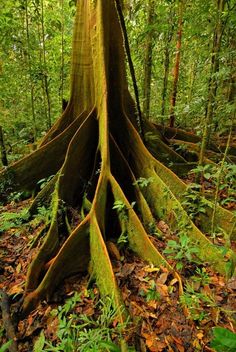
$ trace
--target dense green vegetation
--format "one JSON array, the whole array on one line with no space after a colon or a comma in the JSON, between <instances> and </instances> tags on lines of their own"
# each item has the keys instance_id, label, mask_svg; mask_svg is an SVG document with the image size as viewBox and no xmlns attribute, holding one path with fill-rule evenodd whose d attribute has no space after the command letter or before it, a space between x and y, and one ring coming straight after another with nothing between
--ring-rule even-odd
<instances>
[{"instance_id":1,"label":"dense green vegetation","mask_svg":"<svg viewBox=\"0 0 236 352\"><path fill-rule=\"evenodd\" d=\"M38 141L58 117L62 109L62 99L69 99L69 86L72 26L75 9L75 1L55 0L51 1L39 0L16 1L6 0L1 6L0 28L1 32L0 54L0 124L3 129L9 162L30 151L35 136ZM235 95L235 59L236 47L235 38L236 18L234 1L225 1L224 10L219 14L216 1L196 1L192 2L183 0L183 27L177 99L175 110L176 124L183 128L189 128L201 136L204 125L204 118L208 99L209 81L211 74L211 59L213 55L213 41L219 15L223 24L223 30L219 55L219 67L214 75L217 83L216 101L214 105L213 130L220 133L228 131L234 114L233 96ZM149 2L126 0L124 4L124 12L138 85L141 103L144 103L144 89L147 36L151 37L152 54L151 63L150 119L168 125L171 93L172 93L178 23L179 1L162 0ZM148 9L153 4L154 11L150 24L148 20ZM166 71L166 90L163 103L163 91Z\"/></svg>"},{"instance_id":2,"label":"dense green vegetation","mask_svg":"<svg viewBox=\"0 0 236 352\"><path fill-rule=\"evenodd\" d=\"M3 129L9 161L17 159L23 154L29 152L34 139L39 140L52 125L62 112L62 98L68 100L69 92L69 80L71 52L71 45L72 27L75 10L75 1L48 1L38 0L16 1L6 0L1 6L0 29L1 33L0 64L0 88L1 92L0 101L0 124Z\"/></svg>"}]
</instances>

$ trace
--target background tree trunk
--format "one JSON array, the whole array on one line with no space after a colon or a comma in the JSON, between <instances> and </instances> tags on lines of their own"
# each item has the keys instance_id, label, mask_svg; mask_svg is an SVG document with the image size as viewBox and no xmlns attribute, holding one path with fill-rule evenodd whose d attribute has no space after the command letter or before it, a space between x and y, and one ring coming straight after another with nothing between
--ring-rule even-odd
<instances>
[{"instance_id":1,"label":"background tree trunk","mask_svg":"<svg viewBox=\"0 0 236 352\"><path fill-rule=\"evenodd\" d=\"M146 44L144 62L144 72L143 93L143 110L144 116L149 120L150 110L151 86L152 68L152 62L153 40L153 30L155 15L155 1L153 0L149 0L148 5L148 20L147 22L148 32L146 40Z\"/></svg>"},{"instance_id":2,"label":"background tree trunk","mask_svg":"<svg viewBox=\"0 0 236 352\"><path fill-rule=\"evenodd\" d=\"M29 21L28 4L28 0L26 0L25 3L25 12L26 28L27 48L27 60L29 71L30 90L31 102L32 118L33 128L33 132L34 141L35 143L37 137L37 133L36 118L35 111L34 98L35 100L34 91L34 86L32 70L31 55L30 35L29 28Z\"/></svg>"},{"instance_id":3,"label":"background tree trunk","mask_svg":"<svg viewBox=\"0 0 236 352\"><path fill-rule=\"evenodd\" d=\"M4 141L3 130L1 125L0 128L0 142L1 154L1 158L3 166L8 166L7 154L5 145Z\"/></svg>"},{"instance_id":4,"label":"background tree trunk","mask_svg":"<svg viewBox=\"0 0 236 352\"><path fill-rule=\"evenodd\" d=\"M169 12L168 25L168 31L165 39L164 60L164 75L162 93L161 95L162 97L161 109L162 123L164 123L164 118L166 111L166 104L167 92L169 75L170 61L170 44L173 37L174 27L173 11L173 7L171 7Z\"/></svg>"},{"instance_id":5,"label":"background tree trunk","mask_svg":"<svg viewBox=\"0 0 236 352\"><path fill-rule=\"evenodd\" d=\"M199 159L199 165L202 165L203 163L205 152L210 141L210 138L215 107L216 101L216 95L218 86L217 81L217 72L219 72L220 63L219 61L219 57L221 46L221 42L225 23L222 18L223 13L225 5L225 0L217 0L217 16L215 29L213 37L212 51L211 60L210 75L208 87L208 95L206 108L204 128L202 139L201 149Z\"/></svg>"},{"instance_id":6,"label":"background tree trunk","mask_svg":"<svg viewBox=\"0 0 236 352\"><path fill-rule=\"evenodd\" d=\"M177 94L178 90L178 82L179 78L180 62L181 49L182 41L183 21L184 7L184 0L179 0L178 22L178 29L177 38L176 51L175 64L173 72L173 85L171 97L170 102L170 120L169 125L170 127L174 127L175 123L175 114L174 110L175 110Z\"/></svg>"},{"instance_id":7,"label":"background tree trunk","mask_svg":"<svg viewBox=\"0 0 236 352\"><path fill-rule=\"evenodd\" d=\"M40 2L41 8L41 15L40 17L41 21L42 41L43 62L43 70L42 75L43 73L44 86L47 104L47 128L49 129L51 126L52 125L51 120L51 102L50 98L49 85L47 68L46 51L45 38L44 19L44 7L43 0L41 0L41 4Z\"/></svg>"}]
</instances>

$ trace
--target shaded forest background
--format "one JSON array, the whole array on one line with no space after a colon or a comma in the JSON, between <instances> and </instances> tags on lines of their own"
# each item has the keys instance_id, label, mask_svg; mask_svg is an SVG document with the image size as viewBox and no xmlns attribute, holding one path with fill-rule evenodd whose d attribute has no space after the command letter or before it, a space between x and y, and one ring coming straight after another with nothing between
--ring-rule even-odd
<instances>
[{"instance_id":1,"label":"shaded forest background","mask_svg":"<svg viewBox=\"0 0 236 352\"><path fill-rule=\"evenodd\" d=\"M236 42L235 36L236 16L234 1L170 1L165 0L155 1L124 0L123 9L129 37L131 52L136 74L141 104L145 115L156 122L168 125L171 111L171 102L176 76L177 57L179 53L179 73L176 90L176 104L174 108L175 125L192 130L201 136L204 129L210 86L213 80L216 88L211 105L213 109L211 125L213 131L221 134L228 131L234 115ZM14 1L7 0L1 5L0 30L1 34L0 49L0 124L3 128L8 160L12 162L32 150L34 142L40 139L52 125L61 113L64 100L68 100L69 92L72 25L75 12L75 0L53 0L34 0ZM214 69L213 64L214 58L217 62ZM131 91L132 83L129 77Z\"/></svg>"}]
</instances>

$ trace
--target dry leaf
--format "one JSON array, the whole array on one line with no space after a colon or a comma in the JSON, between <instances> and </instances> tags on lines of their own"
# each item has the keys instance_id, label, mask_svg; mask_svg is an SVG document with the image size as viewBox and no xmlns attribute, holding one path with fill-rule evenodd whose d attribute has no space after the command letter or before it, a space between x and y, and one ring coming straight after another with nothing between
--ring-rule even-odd
<instances>
[{"instance_id":1,"label":"dry leaf","mask_svg":"<svg viewBox=\"0 0 236 352\"><path fill-rule=\"evenodd\" d=\"M178 343L176 343L176 347L177 347L179 352L185 352L185 350L184 346Z\"/></svg>"},{"instance_id":2,"label":"dry leaf","mask_svg":"<svg viewBox=\"0 0 236 352\"><path fill-rule=\"evenodd\" d=\"M157 280L157 283L163 284L164 285L168 277L169 272L168 274L168 272L164 272L164 274L163 272Z\"/></svg>"},{"instance_id":3,"label":"dry leaf","mask_svg":"<svg viewBox=\"0 0 236 352\"><path fill-rule=\"evenodd\" d=\"M161 270L159 268L147 266L143 269L147 272L151 272L150 273L154 272L158 272Z\"/></svg>"},{"instance_id":4,"label":"dry leaf","mask_svg":"<svg viewBox=\"0 0 236 352\"><path fill-rule=\"evenodd\" d=\"M169 285L172 286L176 284L177 282L178 284L178 280L179 279L175 278L171 280Z\"/></svg>"},{"instance_id":5,"label":"dry leaf","mask_svg":"<svg viewBox=\"0 0 236 352\"><path fill-rule=\"evenodd\" d=\"M196 337L200 340L202 340L202 339L204 335L203 331L199 331L196 336L198 336Z\"/></svg>"},{"instance_id":6,"label":"dry leaf","mask_svg":"<svg viewBox=\"0 0 236 352\"><path fill-rule=\"evenodd\" d=\"M229 279L227 284L228 288L233 289L231 290L236 290L236 278L234 277L230 279Z\"/></svg>"},{"instance_id":7,"label":"dry leaf","mask_svg":"<svg viewBox=\"0 0 236 352\"><path fill-rule=\"evenodd\" d=\"M22 266L21 263L19 263L16 268L16 273L19 274L21 270Z\"/></svg>"},{"instance_id":8,"label":"dry leaf","mask_svg":"<svg viewBox=\"0 0 236 352\"><path fill-rule=\"evenodd\" d=\"M14 285L16 286L11 287L8 293L10 294L10 295L23 293L24 291L22 287L23 286L18 285Z\"/></svg>"}]
</instances>

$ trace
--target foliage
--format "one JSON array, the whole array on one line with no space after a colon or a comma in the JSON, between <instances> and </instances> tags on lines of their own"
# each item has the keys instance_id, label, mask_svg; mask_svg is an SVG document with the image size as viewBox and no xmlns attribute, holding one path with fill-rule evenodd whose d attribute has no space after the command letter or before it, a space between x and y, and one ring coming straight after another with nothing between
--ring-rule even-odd
<instances>
[{"instance_id":1,"label":"foliage","mask_svg":"<svg viewBox=\"0 0 236 352\"><path fill-rule=\"evenodd\" d=\"M234 202L235 198L236 190L236 165L225 162L222 167L221 163L217 164L207 164L194 168L191 172L197 175L202 174L205 180L210 181L216 189L218 181L220 177L218 200L220 204L225 206L230 202ZM191 188L199 188L201 187L192 183ZM219 197L223 191L224 197Z\"/></svg>"},{"instance_id":2,"label":"foliage","mask_svg":"<svg viewBox=\"0 0 236 352\"><path fill-rule=\"evenodd\" d=\"M101 314L96 318L84 315L77 315L73 310L81 300L80 295L75 292L74 296L67 300L63 306L59 306L58 309L53 310L52 314L59 317L57 336L59 341L55 344L45 340L45 337L42 331L34 347L34 352L52 351L71 352L82 351L87 352L98 351L107 351L120 352L120 348L111 340L115 337L122 337L122 331L128 323L122 324L121 323L113 324L117 315L117 309L113 308L112 300L108 298L103 301L101 300L96 304Z\"/></svg>"},{"instance_id":3,"label":"foliage","mask_svg":"<svg viewBox=\"0 0 236 352\"><path fill-rule=\"evenodd\" d=\"M36 222L41 222L41 221L46 223L49 222L50 219L52 215L51 208L46 208L45 206L41 206L37 208L37 214L33 217L38 221Z\"/></svg>"},{"instance_id":4,"label":"foliage","mask_svg":"<svg viewBox=\"0 0 236 352\"><path fill-rule=\"evenodd\" d=\"M31 85L33 90L33 101L36 121L37 137L40 138L48 128L48 112L45 85L47 79L48 90L50 97L50 106L52 118L52 122L57 118L61 111L62 93L64 98L68 100L69 88L69 83L71 40L73 17L75 10L75 1L66 2L62 3L55 0L49 1L40 1L28 0L26 9L26 2L21 0L14 2L7 0L1 6L0 26L1 36L0 53L0 73L1 77L0 86L1 91L0 108L0 124L3 128L9 161L13 161L30 151L33 140L33 126L31 92ZM26 27L27 23L26 15L28 19L28 38ZM42 3L44 10L42 15ZM45 60L43 59L45 49Z\"/></svg>"},{"instance_id":5,"label":"foliage","mask_svg":"<svg viewBox=\"0 0 236 352\"><path fill-rule=\"evenodd\" d=\"M196 270L195 275L190 278L195 282L199 282L202 286L206 285L210 283L210 278L205 268L198 268L200 267L196 268Z\"/></svg>"},{"instance_id":6,"label":"foliage","mask_svg":"<svg viewBox=\"0 0 236 352\"><path fill-rule=\"evenodd\" d=\"M124 224L125 225L128 219L128 210L129 210L123 202L119 200L118 200L114 202L112 209L116 210L117 212ZM128 242L128 236L127 231L124 226L122 229L120 236L118 238L117 243L121 245L123 245ZM131 204L131 208L133 208L135 206L135 202L132 202Z\"/></svg>"},{"instance_id":7,"label":"foliage","mask_svg":"<svg viewBox=\"0 0 236 352\"><path fill-rule=\"evenodd\" d=\"M55 175L52 175L46 178L44 178L38 181L37 184L39 185L40 189L43 189L50 181L54 176Z\"/></svg>"},{"instance_id":8,"label":"foliage","mask_svg":"<svg viewBox=\"0 0 236 352\"><path fill-rule=\"evenodd\" d=\"M216 303L213 297L210 296L205 293L196 291L191 283L187 282L185 286L185 290L183 294L180 298L180 302L185 306L187 307L193 320L202 321L207 315L203 308L203 305L206 304L207 306L216 307Z\"/></svg>"},{"instance_id":9,"label":"foliage","mask_svg":"<svg viewBox=\"0 0 236 352\"><path fill-rule=\"evenodd\" d=\"M69 99L69 80L72 25L76 2L72 0L67 2L53 0L49 2L45 0L40 1L28 0L27 5L28 27L28 39L26 28L26 9L25 2L21 0L15 2L5 0L1 8L0 25L1 36L0 47L0 73L1 77L0 86L1 91L0 108L0 123L3 127L9 162L13 161L32 150L33 138L33 124L36 124L37 138L43 137L48 127L48 111L45 87L46 80L50 99L52 123L61 112L61 104L62 98ZM148 24L148 2L130 0L126 2L124 12L130 43L132 57L136 71L137 80L140 91L143 85L144 75L145 47L148 34L152 33L153 39L153 46L151 92L151 117L155 120L165 122L168 118L169 105L172 82L171 71L173 65L175 54L178 2L162 0L155 3L155 10L153 16L154 21L152 25ZM198 0L188 4L185 8L177 105L175 110L177 122L180 126L194 129L201 134L208 92L211 60L209 49L212 45L212 36L217 18L217 8L212 1L205 3ZM226 132L234 111L234 105L229 98L229 92L234 65L235 49L233 34L235 30L236 18L234 11L230 6L226 6L224 14L226 20L222 41L222 48L219 59L220 65L216 78L218 87L216 99L215 114L213 123L216 130ZM169 57L169 71L167 84L166 111L163 117L161 112L166 56L168 51ZM35 123L32 118L32 103L30 90L31 84L34 93L33 100L35 115Z\"/></svg>"},{"instance_id":10,"label":"foliage","mask_svg":"<svg viewBox=\"0 0 236 352\"><path fill-rule=\"evenodd\" d=\"M214 337L212 341L211 342L211 347L215 349L218 352L232 352L236 350L236 334L225 328L220 327L217 327L213 328L213 333Z\"/></svg>"},{"instance_id":11,"label":"foliage","mask_svg":"<svg viewBox=\"0 0 236 352\"><path fill-rule=\"evenodd\" d=\"M2 225L1 226L0 232L3 232L8 230L12 228L16 228L21 226L23 223L29 219L29 214L27 209L24 209L20 212L5 212L1 214L0 215L0 221Z\"/></svg>"},{"instance_id":12,"label":"foliage","mask_svg":"<svg viewBox=\"0 0 236 352\"><path fill-rule=\"evenodd\" d=\"M118 200L116 201L115 201L112 209L118 210L117 211L118 213L122 213L122 214L126 212L127 208L126 210L126 206L122 201Z\"/></svg>"},{"instance_id":13,"label":"foliage","mask_svg":"<svg viewBox=\"0 0 236 352\"><path fill-rule=\"evenodd\" d=\"M9 341L3 344L0 348L0 352L3 352L8 351L12 343L12 340Z\"/></svg>"},{"instance_id":14,"label":"foliage","mask_svg":"<svg viewBox=\"0 0 236 352\"><path fill-rule=\"evenodd\" d=\"M141 188L147 187L151 182L152 184L154 180L153 177L146 178L140 177L140 178L136 180L137 181L132 184L135 185L139 185L140 189Z\"/></svg>"},{"instance_id":15,"label":"foliage","mask_svg":"<svg viewBox=\"0 0 236 352\"><path fill-rule=\"evenodd\" d=\"M170 240L167 242L167 246L164 252L167 256L169 258L173 259L177 261L176 266L177 270L182 270L186 261L186 260L191 263L196 262L198 262L196 256L199 252L198 248L195 246L193 242L186 234L182 233L179 237L179 241L178 242L174 240Z\"/></svg>"},{"instance_id":16,"label":"foliage","mask_svg":"<svg viewBox=\"0 0 236 352\"><path fill-rule=\"evenodd\" d=\"M186 210L191 219L196 220L199 215L202 214L206 214L207 209L209 206L209 202L203 197L199 194L199 193L201 186L197 184L193 183L188 186L188 187L184 195L182 203L183 206Z\"/></svg>"},{"instance_id":17,"label":"foliage","mask_svg":"<svg viewBox=\"0 0 236 352\"><path fill-rule=\"evenodd\" d=\"M154 280L151 280L150 282L150 286L147 291L145 295L146 295L146 298L147 302L153 300L157 300L158 302L161 298L161 296L159 292L157 292L156 288L156 284Z\"/></svg>"}]
</instances>

